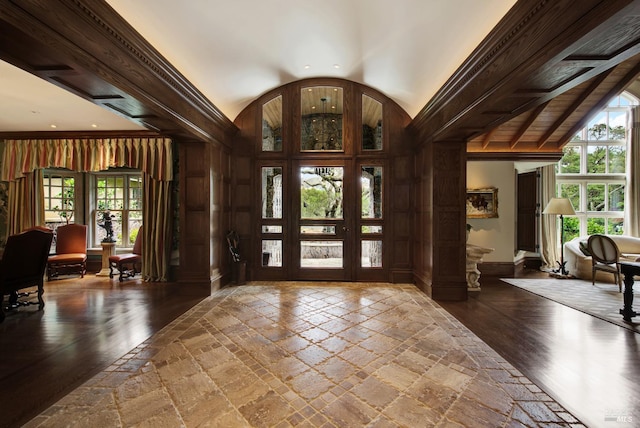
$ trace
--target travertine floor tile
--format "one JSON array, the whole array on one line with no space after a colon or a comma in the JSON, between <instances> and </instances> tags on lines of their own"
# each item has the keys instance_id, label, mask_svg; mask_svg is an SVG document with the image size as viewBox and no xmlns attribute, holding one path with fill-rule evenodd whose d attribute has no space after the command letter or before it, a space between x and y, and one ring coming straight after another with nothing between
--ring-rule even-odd
<instances>
[{"instance_id":1,"label":"travertine floor tile","mask_svg":"<svg viewBox=\"0 0 640 428\"><path fill-rule=\"evenodd\" d=\"M73 426L262 427L420 427L509 426L527 425L580 426L577 420L414 286L409 285L299 282L295 283L251 283L218 291L46 411L29 423L29 427Z\"/></svg>"}]
</instances>

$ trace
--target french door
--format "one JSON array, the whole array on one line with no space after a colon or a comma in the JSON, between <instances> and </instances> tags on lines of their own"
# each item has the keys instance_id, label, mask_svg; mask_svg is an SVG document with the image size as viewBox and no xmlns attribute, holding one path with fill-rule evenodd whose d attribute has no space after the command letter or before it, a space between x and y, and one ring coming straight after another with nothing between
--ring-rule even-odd
<instances>
[{"instance_id":1,"label":"french door","mask_svg":"<svg viewBox=\"0 0 640 428\"><path fill-rule=\"evenodd\" d=\"M292 265L296 279L352 280L354 241L353 221L354 205L353 173L349 165L342 161L330 160L332 161L297 161L294 166L292 207L293 227Z\"/></svg>"},{"instance_id":2,"label":"french door","mask_svg":"<svg viewBox=\"0 0 640 428\"><path fill-rule=\"evenodd\" d=\"M383 173L384 169L382 163L335 159L297 159L277 165L261 166L262 218L260 228L262 258L257 268L259 279L314 280L345 281L357 280L387 281L387 270L384 262Z\"/></svg>"}]
</instances>

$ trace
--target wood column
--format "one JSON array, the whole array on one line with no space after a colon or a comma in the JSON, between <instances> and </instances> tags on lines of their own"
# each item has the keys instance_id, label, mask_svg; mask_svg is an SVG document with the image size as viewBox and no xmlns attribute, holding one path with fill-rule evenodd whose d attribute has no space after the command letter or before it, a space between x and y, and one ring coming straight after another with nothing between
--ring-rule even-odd
<instances>
[{"instance_id":1,"label":"wood column","mask_svg":"<svg viewBox=\"0 0 640 428\"><path fill-rule=\"evenodd\" d=\"M431 291L431 297L436 300L467 300L466 264L466 141L461 141L433 142L433 210L432 235L433 267Z\"/></svg>"},{"instance_id":2,"label":"wood column","mask_svg":"<svg viewBox=\"0 0 640 428\"><path fill-rule=\"evenodd\" d=\"M180 263L178 277L178 282L200 283L208 287L211 281L211 242L210 229L211 215L210 211L211 201L209 144L202 142L182 142L178 143L179 151L179 169L180 233L179 240Z\"/></svg>"}]
</instances>

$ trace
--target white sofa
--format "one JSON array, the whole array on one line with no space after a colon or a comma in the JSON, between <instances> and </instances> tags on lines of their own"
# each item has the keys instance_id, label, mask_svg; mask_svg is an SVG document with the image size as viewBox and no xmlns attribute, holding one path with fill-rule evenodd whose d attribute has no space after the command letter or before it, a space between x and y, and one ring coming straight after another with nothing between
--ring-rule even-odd
<instances>
[{"instance_id":1,"label":"white sofa","mask_svg":"<svg viewBox=\"0 0 640 428\"><path fill-rule=\"evenodd\" d=\"M591 257L584 254L580 248L580 242L584 242L585 246L589 236L578 237L564 244L564 257L569 274L581 279L592 280L592 264ZM618 247L621 253L621 261L637 261L640 257L640 238L624 235L607 235L612 238ZM596 280L604 282L614 282L614 275L597 270L596 275Z\"/></svg>"}]
</instances>

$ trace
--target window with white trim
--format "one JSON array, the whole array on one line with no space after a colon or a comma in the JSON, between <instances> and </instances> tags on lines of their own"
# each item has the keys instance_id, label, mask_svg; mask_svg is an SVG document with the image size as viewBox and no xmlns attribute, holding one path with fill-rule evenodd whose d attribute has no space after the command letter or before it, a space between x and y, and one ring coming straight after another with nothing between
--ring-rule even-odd
<instances>
[{"instance_id":1,"label":"window with white trim","mask_svg":"<svg viewBox=\"0 0 640 428\"><path fill-rule=\"evenodd\" d=\"M92 201L91 217L93 245L99 247L101 242L106 236L106 230L97 224L102 217L105 211L109 211L112 217L113 237L116 241L116 247L132 247L139 229L142 223L142 177L139 171L132 172L117 171L92 174L92 183L91 187Z\"/></svg>"},{"instance_id":2,"label":"window with white trim","mask_svg":"<svg viewBox=\"0 0 640 428\"><path fill-rule=\"evenodd\" d=\"M626 155L629 136L627 131L631 105L638 105L638 100L624 92L612 100L607 107L589 120L588 125L577 133L564 149L564 155L557 165L557 196L569 198L576 212L576 216L566 216L564 221L565 229L565 241L581 236L598 233L611 234L624 234L625 187L627 182L626 167Z\"/></svg>"},{"instance_id":3,"label":"window with white trim","mask_svg":"<svg viewBox=\"0 0 640 428\"><path fill-rule=\"evenodd\" d=\"M75 197L76 175L72 171L64 170L44 170L43 175L44 207L45 213L45 225L54 231L59 225L74 223L76 216L76 205Z\"/></svg>"}]
</instances>

